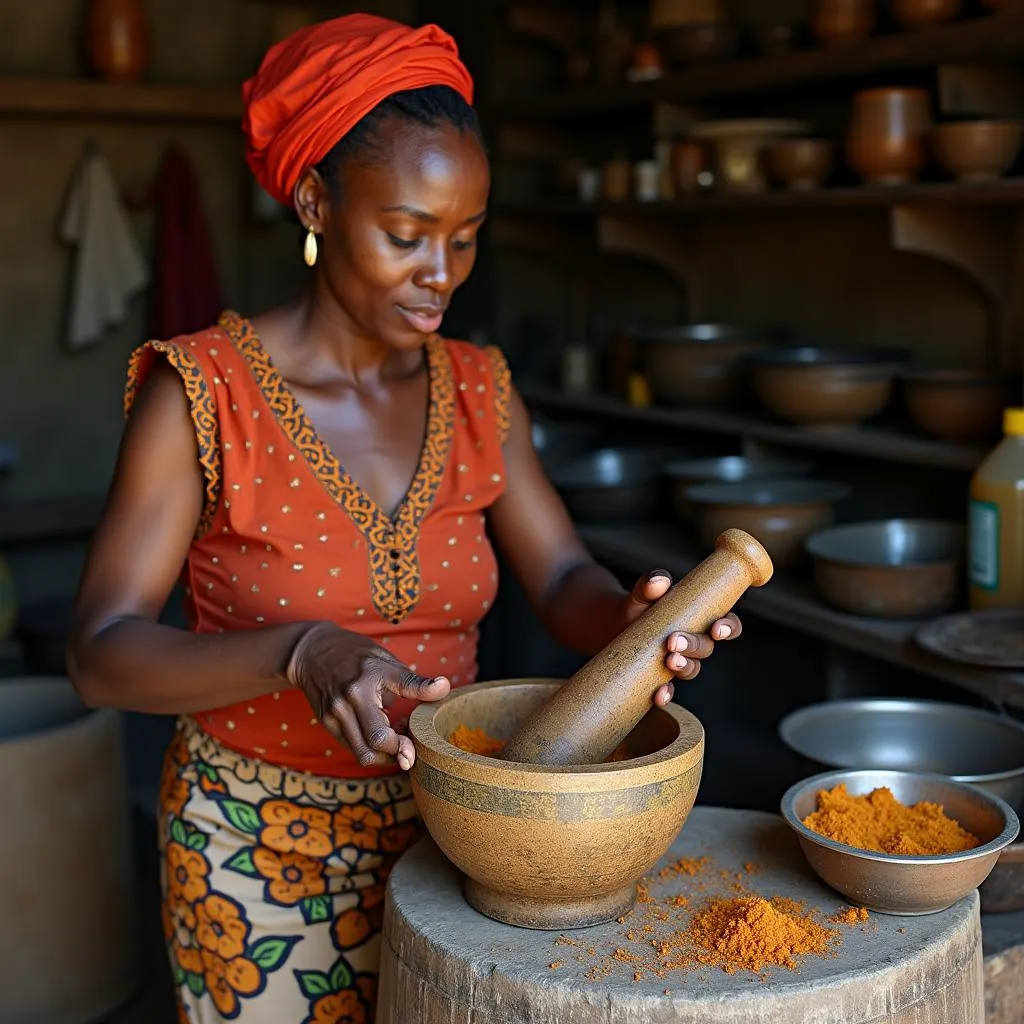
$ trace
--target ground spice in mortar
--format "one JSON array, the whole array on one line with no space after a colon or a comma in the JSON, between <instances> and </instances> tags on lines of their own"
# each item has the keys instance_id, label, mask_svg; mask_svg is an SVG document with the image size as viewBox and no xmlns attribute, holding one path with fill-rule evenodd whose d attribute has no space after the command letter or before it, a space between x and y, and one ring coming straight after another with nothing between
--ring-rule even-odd
<instances>
[{"instance_id":1,"label":"ground spice in mortar","mask_svg":"<svg viewBox=\"0 0 1024 1024\"><path fill-rule=\"evenodd\" d=\"M459 724L449 738L449 742L463 751L470 753L488 757L494 757L501 752L504 746L504 741L491 736L482 729L478 728L472 728Z\"/></svg>"},{"instance_id":2,"label":"ground spice in mortar","mask_svg":"<svg viewBox=\"0 0 1024 1024\"><path fill-rule=\"evenodd\" d=\"M505 741L489 735L486 731L480 728L472 728L459 724L449 737L449 742L453 745L466 752L488 757L496 757L503 749ZM627 759L629 755L624 745L620 745L608 758L606 763L616 762Z\"/></svg>"},{"instance_id":3,"label":"ground spice in mortar","mask_svg":"<svg viewBox=\"0 0 1024 1024\"><path fill-rule=\"evenodd\" d=\"M877 788L869 794L855 797L848 793L845 784L841 783L830 790L822 790L817 795L817 810L803 820L805 826L829 839L861 849L891 854L913 856L950 854L972 849L980 845L980 840L946 815L941 804L922 802L908 807L898 802L892 792L886 787Z\"/></svg>"}]
</instances>

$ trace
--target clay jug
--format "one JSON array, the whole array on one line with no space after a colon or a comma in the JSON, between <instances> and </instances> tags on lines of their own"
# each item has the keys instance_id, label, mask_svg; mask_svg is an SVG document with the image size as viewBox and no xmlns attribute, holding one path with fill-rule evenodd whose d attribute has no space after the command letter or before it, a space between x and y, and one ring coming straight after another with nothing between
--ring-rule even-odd
<instances>
[{"instance_id":1,"label":"clay jug","mask_svg":"<svg viewBox=\"0 0 1024 1024\"><path fill-rule=\"evenodd\" d=\"M812 31L819 41L826 45L840 45L857 41L870 36L875 28L877 16L875 0L814 0L810 19Z\"/></svg>"},{"instance_id":2,"label":"clay jug","mask_svg":"<svg viewBox=\"0 0 1024 1024\"><path fill-rule=\"evenodd\" d=\"M911 182L917 178L926 161L925 137L931 122L930 98L926 90L911 88L879 88L861 91L854 98L853 112L847 139L847 155L850 165L869 184L897 185Z\"/></svg>"},{"instance_id":3,"label":"clay jug","mask_svg":"<svg viewBox=\"0 0 1024 1024\"><path fill-rule=\"evenodd\" d=\"M148 64L148 33L141 0L91 0L88 11L87 32L88 57L92 70L101 77L114 80L131 81L138 79Z\"/></svg>"}]
</instances>

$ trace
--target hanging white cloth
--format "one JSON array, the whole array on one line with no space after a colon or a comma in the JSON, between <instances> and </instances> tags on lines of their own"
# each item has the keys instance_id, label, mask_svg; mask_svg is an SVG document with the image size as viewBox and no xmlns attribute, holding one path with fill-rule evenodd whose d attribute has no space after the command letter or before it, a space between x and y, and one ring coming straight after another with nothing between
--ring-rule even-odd
<instances>
[{"instance_id":1,"label":"hanging white cloth","mask_svg":"<svg viewBox=\"0 0 1024 1024\"><path fill-rule=\"evenodd\" d=\"M59 228L60 239L77 249L72 285L67 340L70 347L79 349L97 343L106 332L126 319L130 298L147 285L149 278L148 270L108 163L88 146L73 180Z\"/></svg>"}]
</instances>

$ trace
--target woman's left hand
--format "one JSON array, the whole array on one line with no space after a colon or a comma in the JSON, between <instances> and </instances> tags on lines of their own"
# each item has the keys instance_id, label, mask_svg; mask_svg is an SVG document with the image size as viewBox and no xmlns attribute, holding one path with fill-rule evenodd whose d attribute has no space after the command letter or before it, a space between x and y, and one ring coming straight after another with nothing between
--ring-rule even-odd
<instances>
[{"instance_id":1,"label":"woman's left hand","mask_svg":"<svg viewBox=\"0 0 1024 1024\"><path fill-rule=\"evenodd\" d=\"M687 681L696 677L700 671L702 661L713 653L715 642L734 639L742 633L742 624L735 614L730 614L714 622L706 634L696 634L684 632L673 632L666 640L666 666L674 675L676 679ZM627 599L624 611L624 626L633 622L649 607L665 595L673 584L671 574L665 570L659 569L647 574L640 579ZM674 685L670 683L659 688L654 697L654 703L661 707L671 701L674 691Z\"/></svg>"}]
</instances>

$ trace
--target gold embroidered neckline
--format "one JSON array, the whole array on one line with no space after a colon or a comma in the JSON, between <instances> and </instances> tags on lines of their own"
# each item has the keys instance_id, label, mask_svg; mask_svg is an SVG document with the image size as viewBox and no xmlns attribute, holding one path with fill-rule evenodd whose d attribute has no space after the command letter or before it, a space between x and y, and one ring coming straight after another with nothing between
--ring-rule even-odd
<instances>
[{"instance_id":1,"label":"gold embroidered neckline","mask_svg":"<svg viewBox=\"0 0 1024 1024\"><path fill-rule=\"evenodd\" d=\"M293 392L273 364L250 321L234 313L225 313L219 322L247 362L266 403L283 432L289 438L333 500L346 512L366 539L370 559L374 604L383 617L396 624L406 617L418 601L420 592L417 546L420 525L430 509L444 475L452 442L455 400L453 372L447 348L441 339L434 335L426 345L429 384L427 422L418 464L404 499L392 516L385 513L348 473L333 451L323 442Z\"/></svg>"}]
</instances>

